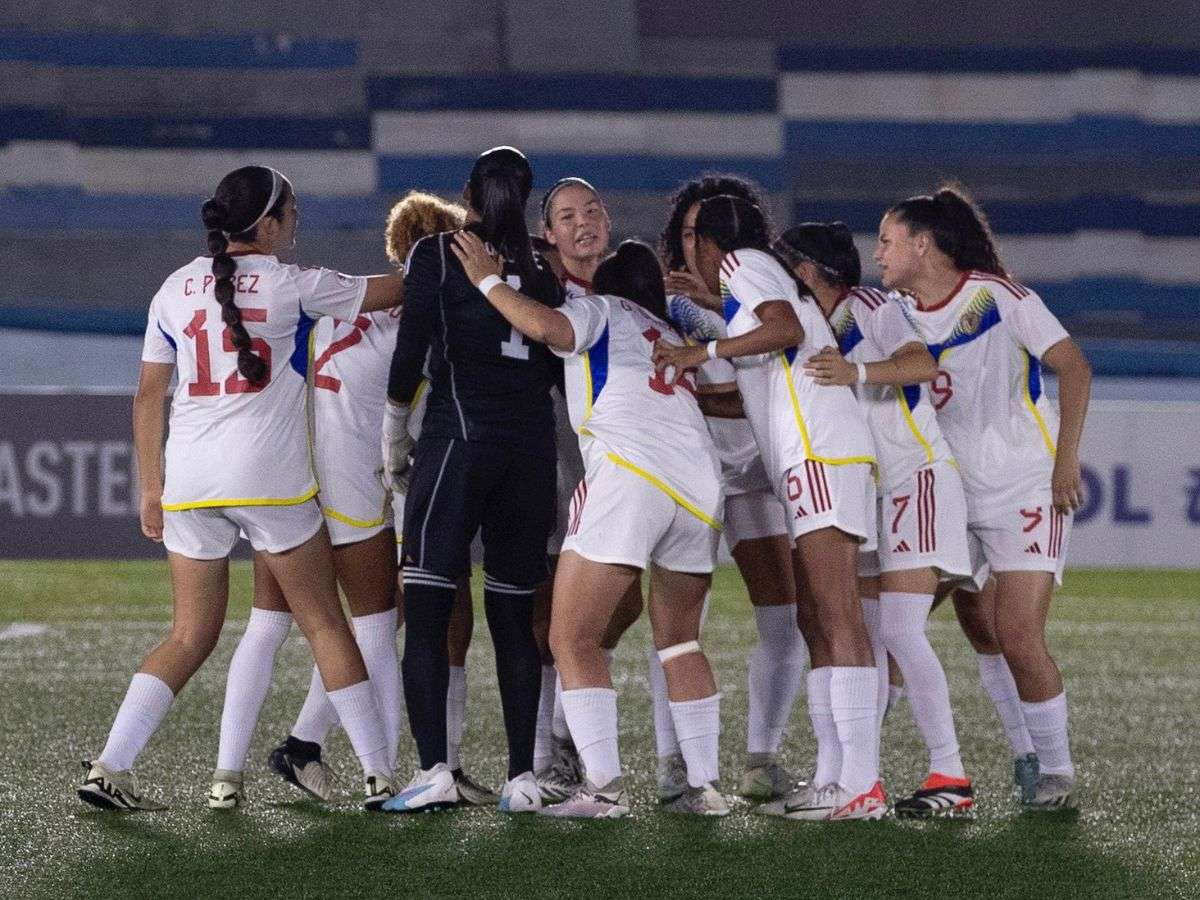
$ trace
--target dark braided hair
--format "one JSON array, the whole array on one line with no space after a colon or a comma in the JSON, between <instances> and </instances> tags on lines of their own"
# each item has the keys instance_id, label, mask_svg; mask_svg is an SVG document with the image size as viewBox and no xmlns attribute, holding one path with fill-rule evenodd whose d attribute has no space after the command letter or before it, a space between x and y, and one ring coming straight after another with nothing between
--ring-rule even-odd
<instances>
[{"instance_id":1,"label":"dark braided hair","mask_svg":"<svg viewBox=\"0 0 1200 900\"><path fill-rule=\"evenodd\" d=\"M707 198L724 195L739 197L757 206L766 213L761 191L752 181L728 174L707 174L698 179L691 180L680 187L670 200L672 210L670 218L660 237L660 251L669 270L682 270L685 266L682 244L683 220L692 205Z\"/></svg>"},{"instance_id":2,"label":"dark braided hair","mask_svg":"<svg viewBox=\"0 0 1200 900\"><path fill-rule=\"evenodd\" d=\"M773 249L788 262L789 271L802 262L814 263L829 281L847 288L857 286L861 279L861 259L850 230L845 223L838 221L830 223L809 222L800 224L788 229L774 242Z\"/></svg>"},{"instance_id":3,"label":"dark braided hair","mask_svg":"<svg viewBox=\"0 0 1200 900\"><path fill-rule=\"evenodd\" d=\"M1002 262L986 217L962 187L955 185L944 185L932 195L911 197L890 207L886 213L906 224L911 232L927 232L932 235L935 245L950 258L959 270L975 270L1006 278L1008 274Z\"/></svg>"},{"instance_id":4,"label":"dark braided hair","mask_svg":"<svg viewBox=\"0 0 1200 900\"><path fill-rule=\"evenodd\" d=\"M240 374L255 386L263 386L270 376L269 366L252 349L252 340L243 323L241 309L236 305L233 280L237 267L236 260L227 252L230 242L250 244L255 241L259 223L266 217L281 219L286 204L293 194L290 182L275 170L261 166L247 166L230 172L222 179L212 197L201 206L201 218L206 229L208 250L213 256L212 271L215 278L214 297L221 306L223 323L227 326L232 343L238 354L237 368Z\"/></svg>"}]
</instances>

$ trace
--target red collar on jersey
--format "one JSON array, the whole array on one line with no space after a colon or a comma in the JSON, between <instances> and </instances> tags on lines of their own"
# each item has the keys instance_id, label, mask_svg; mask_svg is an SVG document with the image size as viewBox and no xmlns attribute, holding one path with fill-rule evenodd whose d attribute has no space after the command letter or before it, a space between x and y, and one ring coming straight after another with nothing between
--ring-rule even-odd
<instances>
[{"instance_id":1,"label":"red collar on jersey","mask_svg":"<svg viewBox=\"0 0 1200 900\"><path fill-rule=\"evenodd\" d=\"M590 292L592 289L592 283L576 277L571 274L571 273L564 271L563 285L569 282L577 284L585 290Z\"/></svg>"},{"instance_id":2,"label":"red collar on jersey","mask_svg":"<svg viewBox=\"0 0 1200 900\"><path fill-rule=\"evenodd\" d=\"M959 280L943 300L937 303L929 306L924 306L918 301L918 307L921 312L930 312L938 310L948 304L961 290L972 273L969 269L963 272Z\"/></svg>"}]
</instances>

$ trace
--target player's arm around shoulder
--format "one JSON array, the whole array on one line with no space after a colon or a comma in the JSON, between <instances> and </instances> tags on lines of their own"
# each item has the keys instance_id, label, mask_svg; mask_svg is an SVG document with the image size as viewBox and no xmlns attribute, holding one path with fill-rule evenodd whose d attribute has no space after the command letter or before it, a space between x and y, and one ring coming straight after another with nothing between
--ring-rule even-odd
<instances>
[{"instance_id":1,"label":"player's arm around shoulder","mask_svg":"<svg viewBox=\"0 0 1200 900\"><path fill-rule=\"evenodd\" d=\"M502 278L503 267L501 261L489 254L481 238L465 230L455 233L451 249L459 260L468 278L511 325L531 340L544 344L557 353L572 354L578 351L575 330L569 317L562 311L571 301L555 310L509 286Z\"/></svg>"}]
</instances>

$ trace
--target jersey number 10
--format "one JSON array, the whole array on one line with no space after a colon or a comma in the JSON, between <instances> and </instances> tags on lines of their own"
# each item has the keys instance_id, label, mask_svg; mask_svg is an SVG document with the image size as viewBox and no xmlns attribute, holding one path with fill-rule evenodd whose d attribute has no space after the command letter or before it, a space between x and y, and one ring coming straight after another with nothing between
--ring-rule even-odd
<instances>
[{"instance_id":1,"label":"jersey number 10","mask_svg":"<svg viewBox=\"0 0 1200 900\"><path fill-rule=\"evenodd\" d=\"M206 327L207 310L201 309L195 311L191 320L183 333L195 341L197 378L188 384L188 396L218 396L221 392L221 384L212 379L209 334ZM236 368L224 381L225 394L254 393L260 391L269 383L269 378L262 384L257 386L242 377ZM269 374L271 367L271 348L263 338L252 338L251 349L263 359ZM242 322L266 322L268 311L264 308L251 308L241 307ZM227 353L237 353L237 349L233 346L231 333L227 327L222 330L222 350Z\"/></svg>"}]
</instances>

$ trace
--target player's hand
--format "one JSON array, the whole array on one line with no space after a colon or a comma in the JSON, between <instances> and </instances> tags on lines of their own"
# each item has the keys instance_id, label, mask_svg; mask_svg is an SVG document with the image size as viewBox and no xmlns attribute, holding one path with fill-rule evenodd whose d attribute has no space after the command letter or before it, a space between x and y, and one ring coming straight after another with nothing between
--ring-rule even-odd
<instances>
[{"instance_id":1,"label":"player's hand","mask_svg":"<svg viewBox=\"0 0 1200 900\"><path fill-rule=\"evenodd\" d=\"M700 305L713 310L721 310L722 304L720 297L711 293L704 282L699 276L687 271L674 270L667 273L664 279L664 286L667 294L680 294L688 297Z\"/></svg>"},{"instance_id":2,"label":"player's hand","mask_svg":"<svg viewBox=\"0 0 1200 900\"><path fill-rule=\"evenodd\" d=\"M708 359L705 345L689 345L681 346L660 339L655 342L652 357L656 369L663 372L669 383L676 384L688 370L697 368Z\"/></svg>"},{"instance_id":3,"label":"player's hand","mask_svg":"<svg viewBox=\"0 0 1200 900\"><path fill-rule=\"evenodd\" d=\"M414 442L408 430L410 407L386 401L381 440L382 467L380 473L383 486L397 495L407 493L412 464L412 453Z\"/></svg>"},{"instance_id":4,"label":"player's hand","mask_svg":"<svg viewBox=\"0 0 1200 900\"><path fill-rule=\"evenodd\" d=\"M465 273L472 283L476 284L490 275L502 276L503 269L501 260L490 252L484 242L475 234L465 231L455 232L451 249L462 265Z\"/></svg>"},{"instance_id":5,"label":"player's hand","mask_svg":"<svg viewBox=\"0 0 1200 900\"><path fill-rule=\"evenodd\" d=\"M1055 509L1064 514L1072 513L1081 506L1082 494L1081 468L1076 453L1059 450L1056 455L1051 482L1053 502Z\"/></svg>"},{"instance_id":6,"label":"player's hand","mask_svg":"<svg viewBox=\"0 0 1200 900\"><path fill-rule=\"evenodd\" d=\"M163 540L163 532L164 522L161 493L157 494L144 494L140 497L139 512L141 530L144 536L159 543Z\"/></svg>"},{"instance_id":7,"label":"player's hand","mask_svg":"<svg viewBox=\"0 0 1200 900\"><path fill-rule=\"evenodd\" d=\"M805 372L821 385L851 385L857 382L857 367L845 359L835 348L826 346L805 362Z\"/></svg>"}]
</instances>

